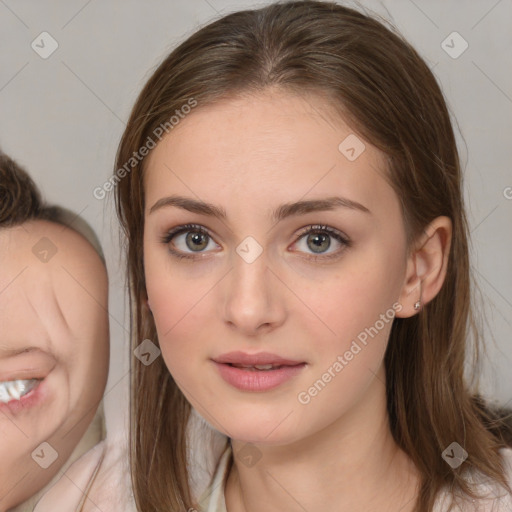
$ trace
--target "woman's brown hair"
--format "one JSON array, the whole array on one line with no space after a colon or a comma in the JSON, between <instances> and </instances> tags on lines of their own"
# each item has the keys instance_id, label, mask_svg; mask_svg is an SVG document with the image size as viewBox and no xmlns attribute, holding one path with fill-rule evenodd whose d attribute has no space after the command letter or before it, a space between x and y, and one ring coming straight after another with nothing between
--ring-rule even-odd
<instances>
[{"instance_id":1,"label":"woman's brown hair","mask_svg":"<svg viewBox=\"0 0 512 512\"><path fill-rule=\"evenodd\" d=\"M146 160L136 161L133 156L150 142L174 112L193 99L199 108L219 100L274 87L294 94L309 93L319 95L352 126L353 131L387 155L387 175L402 205L409 248L434 218L448 215L454 226L446 280L438 295L412 318L395 318L385 359L389 424L396 443L409 455L421 474L421 483L415 511L430 512L441 489L449 488L453 496L474 495L468 480L469 470L478 471L508 488L498 450L510 442L510 429L473 389L473 373L465 373L465 362L470 359L477 369L480 338L478 324L472 312L472 288L468 250L468 228L463 201L462 176L454 134L443 95L430 69L414 49L394 31L372 17L334 3L311 1L292 1L230 14L203 27L178 46L158 67L137 98L118 150L115 175L116 210L126 239L127 269L131 300L132 349L146 338L158 343L156 329L146 301L143 256L144 199L143 177ZM149 366L135 364L132 369L131 414L131 464L135 498L140 511L187 510L195 506L188 483L186 433L190 407L166 367L161 357ZM459 469L452 469L440 455L455 440L470 454Z\"/></svg>"}]
</instances>

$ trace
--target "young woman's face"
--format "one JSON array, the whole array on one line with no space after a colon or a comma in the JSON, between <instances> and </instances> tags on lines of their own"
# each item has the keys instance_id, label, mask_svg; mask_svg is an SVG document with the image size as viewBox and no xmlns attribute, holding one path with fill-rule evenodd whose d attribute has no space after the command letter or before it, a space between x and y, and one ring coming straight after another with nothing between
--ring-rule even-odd
<instances>
[{"instance_id":1,"label":"young woman's face","mask_svg":"<svg viewBox=\"0 0 512 512\"><path fill-rule=\"evenodd\" d=\"M376 148L356 137L348 125L325 116L326 109L318 99L268 92L196 109L166 136L150 154L145 179L144 259L147 291L165 363L188 400L212 425L234 439L255 443L281 444L300 440L346 418L362 407L383 409L384 381L383 359L393 317L402 307L398 302L407 270L406 242L399 200L384 176L384 159Z\"/></svg>"},{"instance_id":2,"label":"young woman's face","mask_svg":"<svg viewBox=\"0 0 512 512\"><path fill-rule=\"evenodd\" d=\"M45 485L66 461L92 420L105 387L108 369L109 349L107 303L108 284L105 268L92 246L78 234L62 226L44 221L34 221L15 227L0 230L0 458L0 511L25 500Z\"/></svg>"}]
</instances>

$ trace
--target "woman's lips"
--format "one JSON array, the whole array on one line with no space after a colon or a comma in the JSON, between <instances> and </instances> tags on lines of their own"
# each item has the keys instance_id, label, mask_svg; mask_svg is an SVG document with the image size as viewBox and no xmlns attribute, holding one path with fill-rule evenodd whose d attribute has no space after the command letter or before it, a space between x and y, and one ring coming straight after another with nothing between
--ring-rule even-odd
<instances>
[{"instance_id":1,"label":"woman's lips","mask_svg":"<svg viewBox=\"0 0 512 512\"><path fill-rule=\"evenodd\" d=\"M283 358L277 355L269 353L264 353L250 354L242 352L231 352L217 357L213 360L222 378L229 384L240 390L245 391L259 392L268 391L278 387L302 371L306 364L305 362Z\"/></svg>"}]
</instances>

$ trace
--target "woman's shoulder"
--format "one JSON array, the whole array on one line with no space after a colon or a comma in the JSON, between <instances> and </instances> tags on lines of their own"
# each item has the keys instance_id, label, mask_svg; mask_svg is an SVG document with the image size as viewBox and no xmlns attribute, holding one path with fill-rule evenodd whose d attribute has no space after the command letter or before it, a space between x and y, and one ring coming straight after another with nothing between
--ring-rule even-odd
<instances>
[{"instance_id":1,"label":"woman's shoulder","mask_svg":"<svg viewBox=\"0 0 512 512\"><path fill-rule=\"evenodd\" d=\"M479 500L465 499L463 503L457 502L454 510L458 512L512 512L512 494L496 481L491 481L486 477L479 474L473 474L471 477L471 482L474 486L475 491L483 498ZM500 453L503 463L504 474L508 484L512 489L512 447L504 447L500 449ZM433 512L445 512L447 506L451 501L451 494L445 491L440 494L437 504Z\"/></svg>"},{"instance_id":2,"label":"woman's shoulder","mask_svg":"<svg viewBox=\"0 0 512 512\"><path fill-rule=\"evenodd\" d=\"M512 511L512 494L509 492L496 482L492 481L492 482L485 478L479 479L475 478L475 479L483 493L487 493L491 499L500 499L509 506L502 510ZM512 447L507 446L500 449L500 453L502 460L505 477L509 486L512 487ZM497 509L501 512L502 509Z\"/></svg>"},{"instance_id":3,"label":"woman's shoulder","mask_svg":"<svg viewBox=\"0 0 512 512\"><path fill-rule=\"evenodd\" d=\"M121 510L125 512L135 512L136 508L131 490L126 443L124 439L120 436L106 439L90 450L70 466L63 477L44 495L35 508L33 512L53 512L57 509L61 512L88 511L117 512Z\"/></svg>"},{"instance_id":4,"label":"woman's shoulder","mask_svg":"<svg viewBox=\"0 0 512 512\"><path fill-rule=\"evenodd\" d=\"M457 512L512 512L512 495L506 491L503 487L478 478L474 478L478 493L486 497L478 502L471 500L465 502L462 507L456 508ZM211 483L203 493L199 499L200 510L207 512L226 512L226 505L224 495L225 482L232 454L231 446L228 444L220 457L214 474ZM512 489L512 447L507 447L500 450L507 482ZM449 501L450 495L446 492L442 492L433 512L444 512Z\"/></svg>"},{"instance_id":5,"label":"woman's shoulder","mask_svg":"<svg viewBox=\"0 0 512 512\"><path fill-rule=\"evenodd\" d=\"M508 446L501 449L500 452L502 456L504 469L508 484L512 489L512 446ZM508 510L512 511L512 495L509 495L510 503L511 504Z\"/></svg>"},{"instance_id":6,"label":"woman's shoulder","mask_svg":"<svg viewBox=\"0 0 512 512\"><path fill-rule=\"evenodd\" d=\"M105 441L102 441L95 446L70 465L61 478L42 496L33 510L36 512L48 512L56 510L69 511L76 510L83 498L83 489L86 489L93 478L101 462L104 453L105 445Z\"/></svg>"},{"instance_id":7,"label":"woman's shoulder","mask_svg":"<svg viewBox=\"0 0 512 512\"><path fill-rule=\"evenodd\" d=\"M512 446L510 447L506 447L501 449L500 452L502 455L504 462L505 470L507 475L509 479L509 481L512 480Z\"/></svg>"},{"instance_id":8,"label":"woman's shoulder","mask_svg":"<svg viewBox=\"0 0 512 512\"><path fill-rule=\"evenodd\" d=\"M121 510L124 512L136 512L136 507L131 484L127 441L123 435L117 435L107 439L105 445L104 456L87 494L88 499L84 500L82 512L97 512L99 508L103 512L117 512Z\"/></svg>"},{"instance_id":9,"label":"woman's shoulder","mask_svg":"<svg viewBox=\"0 0 512 512\"><path fill-rule=\"evenodd\" d=\"M199 499L199 506L201 511L208 512L227 512L224 492L226 480L228 475L232 453L231 445L228 443L224 451L221 455L217 466L210 484Z\"/></svg>"}]
</instances>

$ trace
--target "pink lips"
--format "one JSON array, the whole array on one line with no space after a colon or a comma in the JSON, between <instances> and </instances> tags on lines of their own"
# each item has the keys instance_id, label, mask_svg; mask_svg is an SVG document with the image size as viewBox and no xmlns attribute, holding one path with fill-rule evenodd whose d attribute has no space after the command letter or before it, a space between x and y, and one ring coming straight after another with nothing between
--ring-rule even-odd
<instances>
[{"instance_id":1,"label":"pink lips","mask_svg":"<svg viewBox=\"0 0 512 512\"><path fill-rule=\"evenodd\" d=\"M271 353L262 352L254 354L250 354L242 352L232 352L221 355L213 360L218 369L221 376L227 383L242 391L264 392L276 388L298 374L305 367L306 363L301 361L286 359ZM273 369L259 369L253 367L259 367L273 365Z\"/></svg>"}]
</instances>

